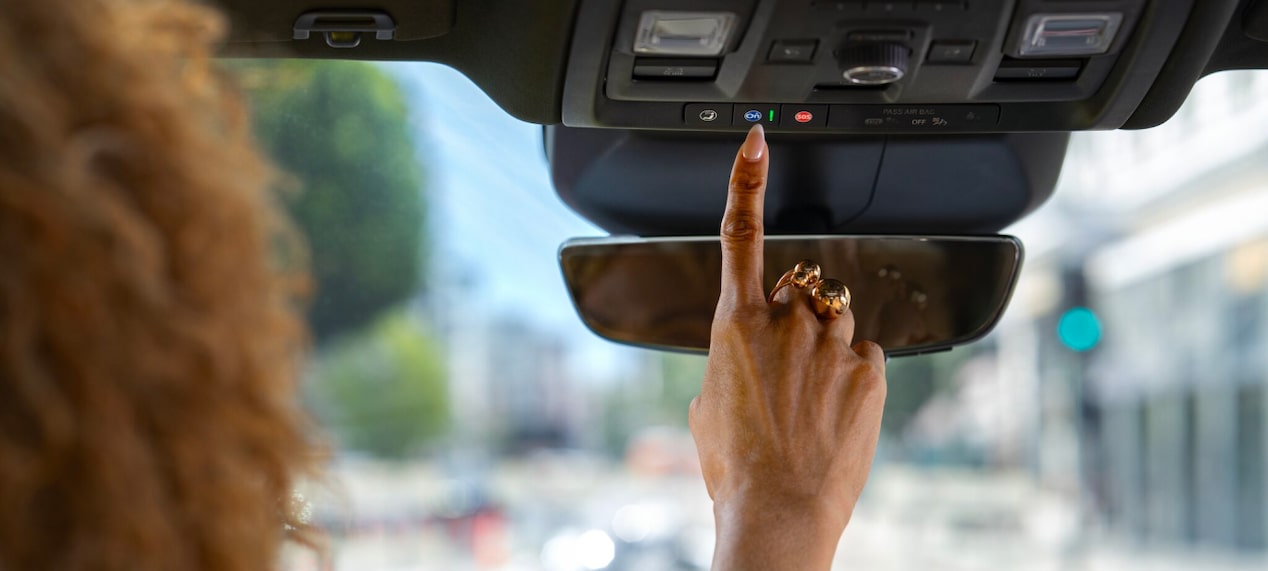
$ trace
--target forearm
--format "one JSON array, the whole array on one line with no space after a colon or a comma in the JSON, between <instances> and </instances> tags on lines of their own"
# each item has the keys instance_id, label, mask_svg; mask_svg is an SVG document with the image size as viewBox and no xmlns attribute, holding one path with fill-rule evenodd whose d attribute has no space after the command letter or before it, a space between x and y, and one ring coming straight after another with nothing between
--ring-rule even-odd
<instances>
[{"instance_id":1,"label":"forearm","mask_svg":"<svg viewBox=\"0 0 1268 571\"><path fill-rule=\"evenodd\" d=\"M801 505L768 502L738 502L726 505L715 505L717 540L712 567L713 571L752 571L785 570L825 571L829 569L847 518L842 515L826 512L821 502L805 502Z\"/></svg>"},{"instance_id":2,"label":"forearm","mask_svg":"<svg viewBox=\"0 0 1268 571\"><path fill-rule=\"evenodd\" d=\"M851 512L866 481L878 441L886 391L884 350L869 341L853 342L855 321L840 285L834 305L821 309L824 290L812 289L810 278L819 279L812 261L785 274L793 287L779 289L771 300L764 288L763 212L769 157L760 123L750 130L733 166L721 231L723 278L710 341L709 357L699 397L692 400L688 418L701 463L701 472L714 505L717 539L713 564L714 571L828 571Z\"/></svg>"}]
</instances>

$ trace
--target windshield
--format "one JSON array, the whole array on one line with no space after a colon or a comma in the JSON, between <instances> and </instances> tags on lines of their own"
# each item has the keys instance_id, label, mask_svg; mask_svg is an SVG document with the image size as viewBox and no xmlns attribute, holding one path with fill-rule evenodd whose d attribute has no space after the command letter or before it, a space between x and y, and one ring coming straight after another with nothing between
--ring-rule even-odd
<instances>
[{"instance_id":1,"label":"windshield","mask_svg":"<svg viewBox=\"0 0 1268 571\"><path fill-rule=\"evenodd\" d=\"M576 570L707 569L713 547L712 513L686 423L687 404L700 388L704 358L623 348L600 340L584 329L570 305L555 257L558 245L570 237L604 235L561 204L551 187L539 127L512 119L458 72L439 65L280 60L230 63L252 98L260 141L293 180L285 200L312 247L311 265L320 292L310 310L316 348L304 382L304 398L334 450L324 478L300 490L328 539L324 553L294 548L285 568L368 570L441 569ZM1268 562L1268 326L1268 73L1237 72L1204 79L1176 118L1152 131L1075 134L1058 190L1048 205L1010 230L1027 245L1027 262L1013 305L989 339L945 354L892 360L882 442L871 478L837 552L838 569L1263 569Z\"/></svg>"}]
</instances>

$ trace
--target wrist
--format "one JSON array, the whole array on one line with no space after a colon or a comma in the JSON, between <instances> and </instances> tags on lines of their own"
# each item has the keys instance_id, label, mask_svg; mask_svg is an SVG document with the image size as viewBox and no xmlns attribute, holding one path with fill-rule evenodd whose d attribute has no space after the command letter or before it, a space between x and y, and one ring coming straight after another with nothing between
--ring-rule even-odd
<instances>
[{"instance_id":1,"label":"wrist","mask_svg":"<svg viewBox=\"0 0 1268 571\"><path fill-rule=\"evenodd\" d=\"M829 569L838 543L849 517L849 513L820 498L744 497L715 503L714 510L718 541L715 553L713 569L720 571L771 569Z\"/></svg>"}]
</instances>

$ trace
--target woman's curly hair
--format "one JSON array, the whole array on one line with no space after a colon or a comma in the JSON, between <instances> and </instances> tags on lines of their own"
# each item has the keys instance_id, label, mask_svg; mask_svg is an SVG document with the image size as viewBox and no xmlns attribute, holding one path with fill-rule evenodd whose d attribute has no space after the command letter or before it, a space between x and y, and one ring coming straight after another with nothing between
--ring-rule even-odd
<instances>
[{"instance_id":1,"label":"woman's curly hair","mask_svg":"<svg viewBox=\"0 0 1268 571\"><path fill-rule=\"evenodd\" d=\"M276 178L253 144L244 104L208 56L224 25L213 11L173 0L28 0L4 3L0 18L0 570L260 570L274 567L287 534L299 528L289 499L295 480L313 463L307 423L293 392L308 340L302 323L303 259L271 191Z\"/></svg>"}]
</instances>

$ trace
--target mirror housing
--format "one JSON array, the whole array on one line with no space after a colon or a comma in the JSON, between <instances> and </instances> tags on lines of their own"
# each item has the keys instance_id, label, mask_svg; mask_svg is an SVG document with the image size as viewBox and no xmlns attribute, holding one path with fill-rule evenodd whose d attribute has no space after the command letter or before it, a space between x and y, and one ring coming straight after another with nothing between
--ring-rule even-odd
<instances>
[{"instance_id":1,"label":"mirror housing","mask_svg":"<svg viewBox=\"0 0 1268 571\"><path fill-rule=\"evenodd\" d=\"M841 136L767 134L770 156L764 226L768 235L883 234L938 234L975 235L994 234L1038 208L1054 191L1066 152L1070 133L1027 133L949 136ZM726 200L726 182L745 134L646 132L545 127L545 142L553 184L561 200L575 212L611 234L646 236L715 236Z\"/></svg>"}]
</instances>

